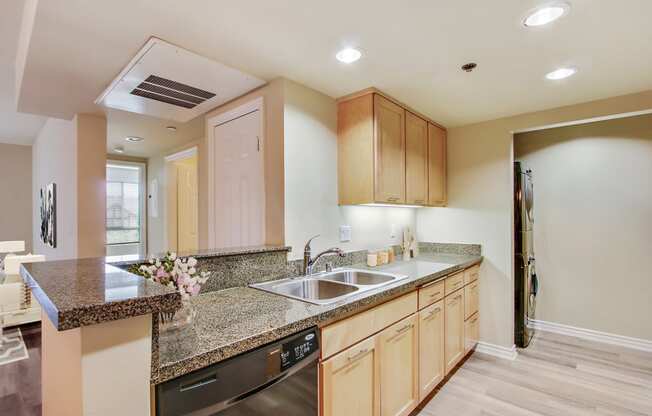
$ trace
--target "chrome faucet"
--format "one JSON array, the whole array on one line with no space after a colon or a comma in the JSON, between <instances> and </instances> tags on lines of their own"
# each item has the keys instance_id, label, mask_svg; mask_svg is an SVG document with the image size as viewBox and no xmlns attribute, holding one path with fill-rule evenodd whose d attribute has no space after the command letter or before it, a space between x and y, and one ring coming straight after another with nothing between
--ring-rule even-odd
<instances>
[{"instance_id":1,"label":"chrome faucet","mask_svg":"<svg viewBox=\"0 0 652 416\"><path fill-rule=\"evenodd\" d=\"M311 241L320 235L316 235L308 240L304 248L303 275L306 276L313 274L313 268L318 259L327 254L336 254L342 257L346 256L340 248L334 247L326 250L318 254L313 258L311 256Z\"/></svg>"}]
</instances>

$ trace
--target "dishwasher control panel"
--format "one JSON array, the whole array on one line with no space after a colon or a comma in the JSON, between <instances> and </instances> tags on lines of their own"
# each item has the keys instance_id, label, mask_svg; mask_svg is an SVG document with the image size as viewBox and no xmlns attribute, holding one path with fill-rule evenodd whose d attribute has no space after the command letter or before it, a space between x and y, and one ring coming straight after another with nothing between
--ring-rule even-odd
<instances>
[{"instance_id":1,"label":"dishwasher control panel","mask_svg":"<svg viewBox=\"0 0 652 416\"><path fill-rule=\"evenodd\" d=\"M319 350L319 344L316 329L288 341L273 349L268 351L267 364L267 377L272 378L289 369L297 363Z\"/></svg>"}]
</instances>

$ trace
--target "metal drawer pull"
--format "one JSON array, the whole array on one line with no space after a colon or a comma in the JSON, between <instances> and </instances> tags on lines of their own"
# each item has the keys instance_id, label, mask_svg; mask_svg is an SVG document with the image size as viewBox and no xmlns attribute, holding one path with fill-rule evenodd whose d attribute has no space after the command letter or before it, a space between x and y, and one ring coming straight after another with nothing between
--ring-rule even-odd
<instances>
[{"instance_id":1,"label":"metal drawer pull","mask_svg":"<svg viewBox=\"0 0 652 416\"><path fill-rule=\"evenodd\" d=\"M441 291L438 291L438 292L430 294L429 297L432 298L433 298L440 295L441 293Z\"/></svg>"},{"instance_id":2,"label":"metal drawer pull","mask_svg":"<svg viewBox=\"0 0 652 416\"><path fill-rule=\"evenodd\" d=\"M396 334L399 334L404 332L410 329L415 325L412 324L408 324L401 328L396 330Z\"/></svg>"},{"instance_id":3,"label":"metal drawer pull","mask_svg":"<svg viewBox=\"0 0 652 416\"><path fill-rule=\"evenodd\" d=\"M441 308L438 307L434 309L427 315L426 319L428 319L432 318L435 314L441 311Z\"/></svg>"},{"instance_id":4,"label":"metal drawer pull","mask_svg":"<svg viewBox=\"0 0 652 416\"><path fill-rule=\"evenodd\" d=\"M351 356L347 357L348 362L349 361L353 361L356 360L368 352L369 352L369 348L366 348L359 351L359 352Z\"/></svg>"},{"instance_id":5,"label":"metal drawer pull","mask_svg":"<svg viewBox=\"0 0 652 416\"><path fill-rule=\"evenodd\" d=\"M456 287L460 285L459 284L463 283L461 281L457 281L459 282L454 282L456 283L452 284L452 287Z\"/></svg>"},{"instance_id":6,"label":"metal drawer pull","mask_svg":"<svg viewBox=\"0 0 652 416\"><path fill-rule=\"evenodd\" d=\"M387 201L393 202L397 201L401 198L395 197L391 197L387 199L389 200Z\"/></svg>"},{"instance_id":7,"label":"metal drawer pull","mask_svg":"<svg viewBox=\"0 0 652 416\"><path fill-rule=\"evenodd\" d=\"M477 322L478 318L477 317L475 318L470 322L473 324Z\"/></svg>"}]
</instances>

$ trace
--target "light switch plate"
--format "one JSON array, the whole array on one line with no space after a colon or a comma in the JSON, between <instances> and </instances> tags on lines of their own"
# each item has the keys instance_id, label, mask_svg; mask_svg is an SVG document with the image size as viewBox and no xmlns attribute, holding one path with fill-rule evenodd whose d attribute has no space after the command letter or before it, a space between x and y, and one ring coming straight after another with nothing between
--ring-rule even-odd
<instances>
[{"instance_id":1,"label":"light switch plate","mask_svg":"<svg viewBox=\"0 0 652 416\"><path fill-rule=\"evenodd\" d=\"M341 225L339 229L340 238L340 242L347 242L351 241L352 230L351 226L347 225Z\"/></svg>"}]
</instances>

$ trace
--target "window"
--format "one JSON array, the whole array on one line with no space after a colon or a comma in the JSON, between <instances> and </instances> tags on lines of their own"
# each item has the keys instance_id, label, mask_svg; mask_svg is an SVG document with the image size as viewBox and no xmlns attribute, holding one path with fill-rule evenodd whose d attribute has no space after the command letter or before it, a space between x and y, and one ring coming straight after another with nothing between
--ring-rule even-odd
<instances>
[{"instance_id":1,"label":"window","mask_svg":"<svg viewBox=\"0 0 652 416\"><path fill-rule=\"evenodd\" d=\"M107 255L144 254L144 243L145 239L144 230L144 185L144 166L137 164L118 162L111 162L107 164L106 215L106 233Z\"/></svg>"}]
</instances>

